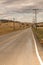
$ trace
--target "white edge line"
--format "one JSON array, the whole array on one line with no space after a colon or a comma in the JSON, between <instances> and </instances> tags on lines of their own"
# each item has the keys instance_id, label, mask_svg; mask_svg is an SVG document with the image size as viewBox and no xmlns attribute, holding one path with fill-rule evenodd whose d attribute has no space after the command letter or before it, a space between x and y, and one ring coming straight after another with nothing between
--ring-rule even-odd
<instances>
[{"instance_id":1,"label":"white edge line","mask_svg":"<svg viewBox=\"0 0 43 65\"><path fill-rule=\"evenodd\" d=\"M43 65L43 62L39 54L38 49L36 44L36 40L35 40L33 32L32 31L32 36L34 41L35 49L37 57L40 63L40 65Z\"/></svg>"}]
</instances>

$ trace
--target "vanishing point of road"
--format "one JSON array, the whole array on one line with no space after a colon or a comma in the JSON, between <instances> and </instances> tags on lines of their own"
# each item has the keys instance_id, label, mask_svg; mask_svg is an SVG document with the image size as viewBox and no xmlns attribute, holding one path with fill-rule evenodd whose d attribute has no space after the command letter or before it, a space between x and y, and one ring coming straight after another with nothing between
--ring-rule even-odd
<instances>
[{"instance_id":1,"label":"vanishing point of road","mask_svg":"<svg viewBox=\"0 0 43 65\"><path fill-rule=\"evenodd\" d=\"M31 28L26 29L21 31L13 32L12 33L0 36L0 65L40 65L40 64L35 51L34 40L33 39L32 32Z\"/></svg>"}]
</instances>

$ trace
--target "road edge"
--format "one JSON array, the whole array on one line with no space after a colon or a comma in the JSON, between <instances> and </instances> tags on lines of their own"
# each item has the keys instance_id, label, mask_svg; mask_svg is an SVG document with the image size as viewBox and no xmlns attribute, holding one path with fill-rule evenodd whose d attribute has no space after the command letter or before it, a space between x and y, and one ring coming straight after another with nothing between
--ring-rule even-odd
<instances>
[{"instance_id":1,"label":"road edge","mask_svg":"<svg viewBox=\"0 0 43 65\"><path fill-rule=\"evenodd\" d=\"M35 50L37 57L40 63L40 65L43 65L43 62L39 54L36 42L36 40L33 33L32 29L31 28L32 33L33 41L34 39Z\"/></svg>"}]
</instances>

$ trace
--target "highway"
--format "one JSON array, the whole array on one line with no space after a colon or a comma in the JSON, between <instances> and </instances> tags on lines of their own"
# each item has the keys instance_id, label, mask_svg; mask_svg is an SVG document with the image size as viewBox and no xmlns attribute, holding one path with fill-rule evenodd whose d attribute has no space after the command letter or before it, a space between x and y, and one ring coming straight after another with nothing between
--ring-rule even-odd
<instances>
[{"instance_id":1,"label":"highway","mask_svg":"<svg viewBox=\"0 0 43 65\"><path fill-rule=\"evenodd\" d=\"M21 31L13 32L12 33L0 36L0 65L40 65L40 63L36 54L34 42L32 34L32 32L31 28L26 29Z\"/></svg>"}]
</instances>

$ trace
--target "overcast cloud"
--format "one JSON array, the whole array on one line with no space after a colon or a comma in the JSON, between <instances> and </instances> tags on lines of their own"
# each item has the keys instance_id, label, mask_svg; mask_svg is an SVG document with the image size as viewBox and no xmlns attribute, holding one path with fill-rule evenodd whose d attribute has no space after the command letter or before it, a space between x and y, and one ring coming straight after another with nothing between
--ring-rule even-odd
<instances>
[{"instance_id":1,"label":"overcast cloud","mask_svg":"<svg viewBox=\"0 0 43 65\"><path fill-rule=\"evenodd\" d=\"M28 9L43 9L43 0L0 0L0 18L3 18L12 19L14 16L16 20L25 21L32 21L33 17L32 19L33 15L33 11ZM37 15L39 16L40 19L41 17L40 21L43 21L42 18L43 12L43 10L41 16ZM37 12L41 13L40 11ZM38 18L38 20L39 20L39 19Z\"/></svg>"}]
</instances>

